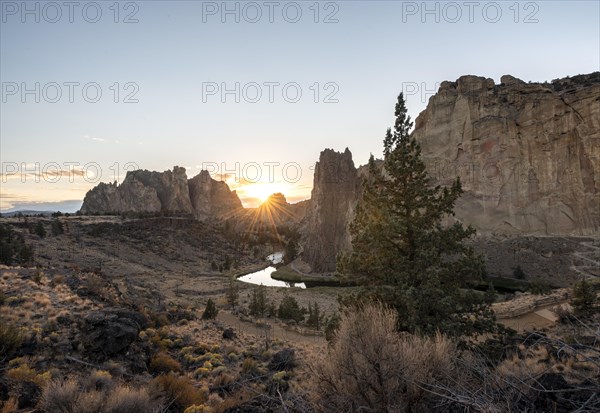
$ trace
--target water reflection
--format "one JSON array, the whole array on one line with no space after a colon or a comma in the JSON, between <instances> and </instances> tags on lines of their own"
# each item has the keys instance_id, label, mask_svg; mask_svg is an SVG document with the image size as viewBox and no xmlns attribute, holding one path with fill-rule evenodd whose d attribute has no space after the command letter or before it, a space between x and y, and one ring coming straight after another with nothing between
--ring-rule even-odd
<instances>
[{"instance_id":1,"label":"water reflection","mask_svg":"<svg viewBox=\"0 0 600 413\"><path fill-rule=\"evenodd\" d=\"M239 277L238 280L249 283L271 287L301 288L306 288L305 283L293 283L272 279L271 274L277 269L273 266L270 266L262 270ZM274 264L278 264L282 262L283 258L283 252L277 252L268 256L267 260Z\"/></svg>"}]
</instances>

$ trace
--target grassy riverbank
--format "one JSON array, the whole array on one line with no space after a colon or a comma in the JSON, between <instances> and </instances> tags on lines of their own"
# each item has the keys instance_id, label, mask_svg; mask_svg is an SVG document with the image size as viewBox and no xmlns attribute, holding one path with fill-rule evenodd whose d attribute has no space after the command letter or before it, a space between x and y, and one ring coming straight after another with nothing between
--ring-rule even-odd
<instances>
[{"instance_id":1,"label":"grassy riverbank","mask_svg":"<svg viewBox=\"0 0 600 413\"><path fill-rule=\"evenodd\" d=\"M287 265L279 267L276 271L271 274L271 278L282 281L293 283L305 283L306 287L329 286L334 287L349 286L353 284L345 282L334 276L318 276L304 275L299 273Z\"/></svg>"}]
</instances>

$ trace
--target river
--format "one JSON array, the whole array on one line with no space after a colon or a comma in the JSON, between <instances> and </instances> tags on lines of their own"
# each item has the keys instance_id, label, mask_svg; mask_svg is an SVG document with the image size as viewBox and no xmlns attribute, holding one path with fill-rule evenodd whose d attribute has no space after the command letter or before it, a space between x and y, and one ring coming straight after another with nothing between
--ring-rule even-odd
<instances>
[{"instance_id":1,"label":"river","mask_svg":"<svg viewBox=\"0 0 600 413\"><path fill-rule=\"evenodd\" d=\"M293 283L272 279L271 275L277 268L273 266L270 266L262 270L239 277L238 280L249 283L259 285L263 285L269 287L301 288L306 288L305 283ZM281 263L283 259L283 252L276 252L267 257L268 261L275 265Z\"/></svg>"}]
</instances>

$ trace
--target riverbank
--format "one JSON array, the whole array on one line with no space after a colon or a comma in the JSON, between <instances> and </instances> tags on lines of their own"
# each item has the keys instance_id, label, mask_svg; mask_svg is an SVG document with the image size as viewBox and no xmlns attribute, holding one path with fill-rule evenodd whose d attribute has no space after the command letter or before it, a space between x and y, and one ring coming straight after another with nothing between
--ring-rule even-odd
<instances>
[{"instance_id":1,"label":"riverbank","mask_svg":"<svg viewBox=\"0 0 600 413\"><path fill-rule=\"evenodd\" d=\"M313 275L301 274L289 265L279 266L271 275L271 278L281 281L292 283L304 283L308 288L317 287L346 287L353 286L353 283L346 282L332 275Z\"/></svg>"}]
</instances>

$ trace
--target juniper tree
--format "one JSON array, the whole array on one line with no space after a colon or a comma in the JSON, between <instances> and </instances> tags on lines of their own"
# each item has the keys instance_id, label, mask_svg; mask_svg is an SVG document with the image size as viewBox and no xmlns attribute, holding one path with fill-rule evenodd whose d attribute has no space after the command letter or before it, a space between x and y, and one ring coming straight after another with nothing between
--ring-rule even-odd
<instances>
[{"instance_id":1,"label":"juniper tree","mask_svg":"<svg viewBox=\"0 0 600 413\"><path fill-rule=\"evenodd\" d=\"M571 303L576 314L586 316L593 314L596 310L597 294L593 285L584 278L573 287L573 297Z\"/></svg>"},{"instance_id":2,"label":"juniper tree","mask_svg":"<svg viewBox=\"0 0 600 413\"><path fill-rule=\"evenodd\" d=\"M232 311L235 311L235 308L238 303L239 295L239 290L235 280L232 277L229 282L229 285L226 294L227 301L231 307Z\"/></svg>"},{"instance_id":3,"label":"juniper tree","mask_svg":"<svg viewBox=\"0 0 600 413\"><path fill-rule=\"evenodd\" d=\"M217 316L218 312L218 310L215 303L212 299L209 298L206 305L205 309L202 315L202 319L213 319Z\"/></svg>"},{"instance_id":4,"label":"juniper tree","mask_svg":"<svg viewBox=\"0 0 600 413\"><path fill-rule=\"evenodd\" d=\"M250 315L258 317L263 317L268 309L268 305L266 295L266 288L263 284L259 286L254 288L252 294L251 300L249 308Z\"/></svg>"},{"instance_id":5,"label":"juniper tree","mask_svg":"<svg viewBox=\"0 0 600 413\"><path fill-rule=\"evenodd\" d=\"M420 145L409 134L412 124L401 92L396 105L394 129L388 128L384 138L383 165L376 163L372 155L369 160L368 175L364 182L362 198L357 206L355 217L349 228L352 239L352 251L338 257L338 271L363 286L359 292L341 299L343 305L372 300L380 301L398 310L398 327L403 330L431 334L437 330L454 335L467 335L494 330L497 326L484 295L463 288L481 280L485 274L483 261L466 242L476 231L469 226L465 228L460 222L449 223L447 218L452 216L455 203L463 192L458 176L450 187L433 186L421 156Z\"/></svg>"}]
</instances>

